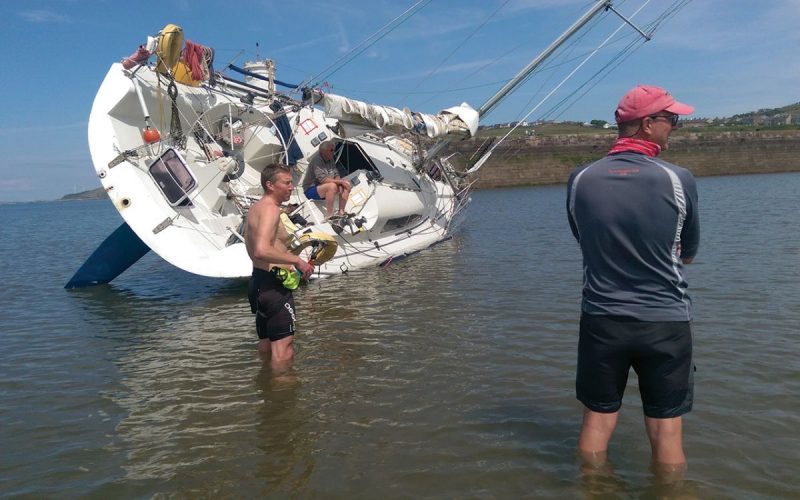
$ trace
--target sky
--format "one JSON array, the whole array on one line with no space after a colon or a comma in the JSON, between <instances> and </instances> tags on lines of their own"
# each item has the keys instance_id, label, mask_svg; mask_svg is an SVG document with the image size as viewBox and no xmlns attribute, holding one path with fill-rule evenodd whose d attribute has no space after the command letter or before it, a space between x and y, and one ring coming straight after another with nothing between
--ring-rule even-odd
<instances>
[{"instance_id":1,"label":"sky","mask_svg":"<svg viewBox=\"0 0 800 500\"><path fill-rule=\"evenodd\" d=\"M123 1L113 0L0 0L0 87L3 97L0 118L0 202L55 200L64 195L100 187L90 160L86 129L93 98L110 65L123 59L168 23L181 25L186 39L215 49L215 69L256 59L271 58L277 65L277 79L292 83L315 83L324 90L369 102L433 113L465 101L476 109L594 4L593 0L422 0L344 0L330 1L240 0L229 2L198 0ZM621 95L639 83L666 87L678 100L696 106L695 117L721 117L800 102L800 0L692 0L659 26L652 38L620 61L612 59L639 35L627 25L608 38L624 22L607 11L586 35L568 46L561 55L569 63L546 66L481 120L483 124L540 119L613 122L613 111ZM613 7L647 32L671 0L616 0ZM541 101L577 65L581 68L546 101ZM605 75L601 80L583 85L595 74ZM400 22L404 11L414 14Z\"/></svg>"}]
</instances>

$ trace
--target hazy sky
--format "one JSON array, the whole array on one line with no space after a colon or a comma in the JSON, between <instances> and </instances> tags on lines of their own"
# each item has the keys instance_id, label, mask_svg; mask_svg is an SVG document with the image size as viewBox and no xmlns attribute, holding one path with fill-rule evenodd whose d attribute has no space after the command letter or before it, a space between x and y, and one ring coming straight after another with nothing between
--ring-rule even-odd
<instances>
[{"instance_id":1,"label":"hazy sky","mask_svg":"<svg viewBox=\"0 0 800 500\"><path fill-rule=\"evenodd\" d=\"M433 0L347 64L343 57L418 2L411 0L270 1L266 0L206 1L172 0L124 2L113 0L0 0L0 41L2 45L0 85L4 98L0 114L0 201L54 200L68 193L99 187L89 155L85 128L95 92L111 64L120 60L169 22L183 27L185 39L215 48L215 66L218 70L231 61L239 64L258 56L275 60L280 80L296 83L320 80L327 90L371 102L432 112L466 101L477 108L593 4L592 0ZM529 117L563 120L613 120L613 110L621 94L640 82L667 87L678 99L696 106L696 117L717 117L799 102L800 74L800 0L693 0L660 26L653 38L620 63L602 81L583 88L568 108L544 114L584 82L637 36L627 26L549 101ZM588 38L578 40L566 55L572 63L540 73L483 120L483 124L519 119L622 22L609 12ZM672 0L652 0L632 20L646 27ZM646 0L617 0L614 5L623 14L632 15Z\"/></svg>"}]
</instances>

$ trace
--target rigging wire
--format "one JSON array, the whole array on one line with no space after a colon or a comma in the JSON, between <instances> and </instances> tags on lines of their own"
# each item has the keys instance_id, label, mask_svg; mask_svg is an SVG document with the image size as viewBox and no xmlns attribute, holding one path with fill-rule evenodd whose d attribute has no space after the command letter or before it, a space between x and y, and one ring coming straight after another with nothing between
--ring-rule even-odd
<instances>
[{"instance_id":1,"label":"rigging wire","mask_svg":"<svg viewBox=\"0 0 800 500\"><path fill-rule=\"evenodd\" d=\"M538 120L557 119L604 79L607 75L611 73L647 41L637 36L629 44L607 63L571 93L539 116ZM652 21L645 26L651 38L664 22L673 17L683 8L691 2L691 0L677 0ZM515 152L507 151L501 155L500 159L509 157ZM636 34L631 34L620 36L620 40Z\"/></svg>"},{"instance_id":2,"label":"rigging wire","mask_svg":"<svg viewBox=\"0 0 800 500\"><path fill-rule=\"evenodd\" d=\"M609 61L605 66L600 69L572 92L541 115L541 120L555 120L559 118L571 107L604 79L606 75L610 74L646 42L639 39L633 41Z\"/></svg>"},{"instance_id":3,"label":"rigging wire","mask_svg":"<svg viewBox=\"0 0 800 500\"><path fill-rule=\"evenodd\" d=\"M563 108L553 119L560 117L564 112L593 88L608 74L612 72L646 42L639 37L635 37L637 38L631 42L604 66L593 75L585 82L552 108L542 115L542 119L546 119L554 114L558 108L563 106ZM665 21L677 14L677 12L687 5L692 0L677 0L653 21L645 25L651 37L660 27ZM570 98L577 95L570 104L566 104ZM630 36L634 36L632 34L621 37Z\"/></svg>"},{"instance_id":4,"label":"rigging wire","mask_svg":"<svg viewBox=\"0 0 800 500\"><path fill-rule=\"evenodd\" d=\"M611 73L646 42L637 36L633 41L608 62L604 67L599 70L580 86L545 113L542 115L541 119L557 119L561 116L573 105L595 87L604 79L606 75ZM645 26L649 35L652 36L660 27L665 21L675 16L679 10L686 6L692 0L677 0L661 14L655 19ZM564 107L556 115L556 112L560 106ZM567 104L568 100L574 97L571 103ZM634 34L626 35L627 36L634 36Z\"/></svg>"},{"instance_id":5,"label":"rigging wire","mask_svg":"<svg viewBox=\"0 0 800 500\"><path fill-rule=\"evenodd\" d=\"M401 101L404 101L426 81L433 75L459 50L476 34L498 14L511 0L507 0L501 5L464 39L441 61L421 80L417 84L414 88L401 98Z\"/></svg>"},{"instance_id":6,"label":"rigging wire","mask_svg":"<svg viewBox=\"0 0 800 500\"><path fill-rule=\"evenodd\" d=\"M407 10L391 21L382 27L372 35L328 66L309 80L312 82L312 87L317 87L320 82L328 79L356 57L394 30L431 2L433 0L419 0Z\"/></svg>"},{"instance_id":7,"label":"rigging wire","mask_svg":"<svg viewBox=\"0 0 800 500\"><path fill-rule=\"evenodd\" d=\"M586 30L563 47L554 55L554 59L558 59L563 53L565 58L569 56L576 50L579 43L589 35L609 13L606 12L590 22ZM513 121L520 121L525 109L528 109L532 102L542 93L544 89L555 76L554 71L549 78L543 81L539 88L532 94L530 98L520 109L520 111ZM561 65L550 65L548 66L543 66L530 74L524 79L521 85L523 85L532 79L534 75L543 72L559 67ZM582 54L572 59L568 59L562 64L565 65L574 60L580 59L584 54Z\"/></svg>"},{"instance_id":8,"label":"rigging wire","mask_svg":"<svg viewBox=\"0 0 800 500\"><path fill-rule=\"evenodd\" d=\"M364 89L344 87L338 87L341 91L349 93L360 93L369 91L374 94L385 95L402 95L406 96L419 95L435 95L456 93L488 87L495 87L505 85L512 78L508 78L469 86L452 87L430 90L417 90L413 92L401 91L386 91L371 89ZM557 55L553 58L554 62L559 56L564 60L558 63L553 62L544 65L531 73L530 77L566 65L583 57L590 52L583 52L569 59ZM527 45L527 42L522 42L499 57L477 68L460 80L466 81L506 57ZM693 0L679 0L675 2L675 6L666 9L671 12L668 17L660 16L659 25ZM586 33L582 33L578 38L558 51L565 52L573 45L575 45L594 28L590 26ZM608 14L603 14L598 18L594 20L590 24L598 24ZM623 35L620 39L635 36L635 33ZM524 110L534 99L530 99L526 106L521 106ZM649 31L651 35L657 30L653 29ZM428 102L432 99L427 99L423 104ZM648 26L655 24L651 22ZM620 5L625 4L621 1Z\"/></svg>"},{"instance_id":9,"label":"rigging wire","mask_svg":"<svg viewBox=\"0 0 800 500\"><path fill-rule=\"evenodd\" d=\"M532 114L550 97L558 90L584 65L602 48L610 42L616 34L626 26L626 22L624 22L615 30L577 66L561 80L561 82L554 88L535 106L504 135L501 139L497 141L489 151L473 166L467 172L473 172L479 169L498 146L503 142ZM629 17L632 18L646 6L651 1L648 0Z\"/></svg>"}]
</instances>

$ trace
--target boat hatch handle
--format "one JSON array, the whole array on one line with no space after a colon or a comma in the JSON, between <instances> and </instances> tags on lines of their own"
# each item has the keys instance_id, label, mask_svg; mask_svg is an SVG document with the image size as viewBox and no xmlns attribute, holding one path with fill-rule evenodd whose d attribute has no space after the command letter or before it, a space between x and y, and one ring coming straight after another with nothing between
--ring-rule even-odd
<instances>
[{"instance_id":1,"label":"boat hatch handle","mask_svg":"<svg viewBox=\"0 0 800 500\"><path fill-rule=\"evenodd\" d=\"M157 234L165 229L173 223L173 219L169 217L167 217L160 223L156 226L154 228L152 233Z\"/></svg>"}]
</instances>

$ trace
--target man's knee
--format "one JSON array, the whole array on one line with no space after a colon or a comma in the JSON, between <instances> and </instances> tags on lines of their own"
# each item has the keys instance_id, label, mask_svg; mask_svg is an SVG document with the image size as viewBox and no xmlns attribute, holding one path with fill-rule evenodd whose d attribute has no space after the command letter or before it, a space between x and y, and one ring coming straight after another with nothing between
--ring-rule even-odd
<instances>
[{"instance_id":1,"label":"man's knee","mask_svg":"<svg viewBox=\"0 0 800 500\"><path fill-rule=\"evenodd\" d=\"M617 423L619 412L604 413L596 412L584 407L583 423L583 427L592 430L596 432L609 434L613 433Z\"/></svg>"},{"instance_id":2,"label":"man's knee","mask_svg":"<svg viewBox=\"0 0 800 500\"><path fill-rule=\"evenodd\" d=\"M646 428L652 441L657 442L667 442L675 440L680 440L682 436L682 421L681 417L668 418L664 419L645 417Z\"/></svg>"},{"instance_id":3,"label":"man's knee","mask_svg":"<svg viewBox=\"0 0 800 500\"><path fill-rule=\"evenodd\" d=\"M290 359L293 357L293 336L289 336L276 341L272 341L270 345L271 349L272 359L275 361L280 361Z\"/></svg>"}]
</instances>

